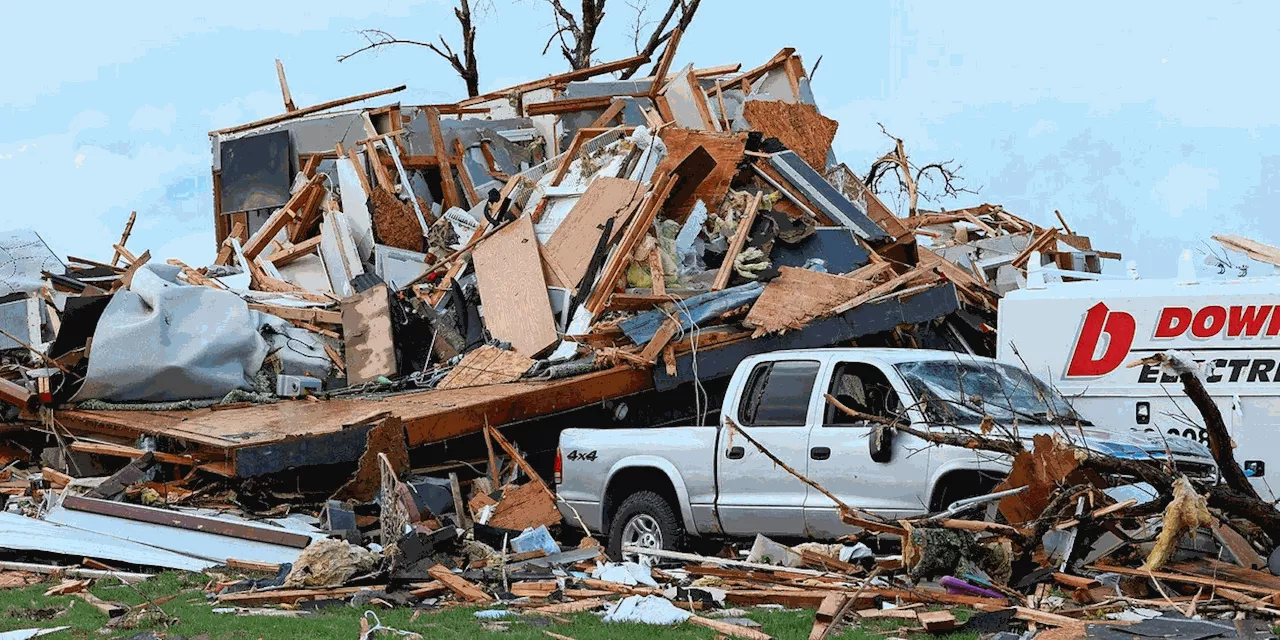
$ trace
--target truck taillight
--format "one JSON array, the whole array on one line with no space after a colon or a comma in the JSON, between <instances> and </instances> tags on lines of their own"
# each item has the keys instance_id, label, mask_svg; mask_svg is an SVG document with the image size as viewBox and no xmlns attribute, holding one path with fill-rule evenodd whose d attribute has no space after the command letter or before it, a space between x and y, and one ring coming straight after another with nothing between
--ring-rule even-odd
<instances>
[{"instance_id":1,"label":"truck taillight","mask_svg":"<svg viewBox=\"0 0 1280 640\"><path fill-rule=\"evenodd\" d=\"M557 447L554 463L554 481L558 486L562 481L562 469L563 471L561 451Z\"/></svg>"}]
</instances>

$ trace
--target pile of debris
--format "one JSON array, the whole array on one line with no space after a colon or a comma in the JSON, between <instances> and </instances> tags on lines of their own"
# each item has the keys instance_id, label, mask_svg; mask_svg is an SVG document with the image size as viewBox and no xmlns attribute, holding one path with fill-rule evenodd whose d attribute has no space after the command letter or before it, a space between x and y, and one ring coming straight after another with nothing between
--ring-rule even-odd
<instances>
[{"instance_id":1,"label":"pile of debris","mask_svg":"<svg viewBox=\"0 0 1280 640\"><path fill-rule=\"evenodd\" d=\"M558 427L542 418L569 413L607 416L621 427L704 421L738 362L748 355L780 349L843 345L928 347L991 355L995 306L1033 255L1087 273L1101 270L1088 239L1065 230L1042 229L993 205L899 218L830 150L838 123L818 113L800 57L789 48L745 73L739 65L673 70L678 29L647 78L613 81L594 77L648 61L636 58L606 63L449 104L332 109L398 92L403 86L299 108L262 120L211 132L217 253L212 265L196 268L174 259L160 264L127 248L133 216L107 262L71 256L64 262L28 231L0 242L18 273L11 277L0 392L12 418L78 442L159 450L194 459L199 470L239 479L360 460L369 429L391 417L400 420L408 449L455 440L478 452L480 424L529 426L514 438L530 446L543 472ZM627 408L644 400L668 407L663 417Z\"/></svg>"},{"instance_id":2,"label":"pile of debris","mask_svg":"<svg viewBox=\"0 0 1280 640\"><path fill-rule=\"evenodd\" d=\"M946 606L977 609L964 628L1003 631L1019 623L1079 630L1099 624L1151 636L1175 614L1217 636L1252 630L1217 621L1219 614L1269 619L1280 584L1259 554L1280 539L1280 516L1209 482L1212 469L1189 479L1152 461L1117 461L1047 437L1028 451L1018 438L922 432L917 436L1013 457L1013 471L1001 491L924 518L890 523L845 508L845 521L862 532L840 544L788 547L760 537L745 558L730 546L715 556L628 547L628 562L610 562L579 521L564 521L544 466L568 415L589 415L619 426L703 422L741 359L776 349L841 345L928 347L991 355L995 309L1002 294L1025 283L1025 266L1034 259L1071 273L1099 273L1107 254L1067 228L1042 228L992 205L898 217L830 151L838 123L818 113L800 57L787 48L759 67L671 68L678 31L647 79L591 80L637 60L601 64L451 104L330 110L403 89L352 96L212 133L217 256L210 266L156 262L127 248L133 218L107 261L57 256L30 231L0 237L12 273L0 310L0 395L9 424L0 547L27 556L6 570L142 580L155 568L216 572L215 600L229 610L288 604L296 612L337 600L372 606L498 605L477 615L498 628L520 617L607 610L606 620L692 622L735 637L768 637L725 608L771 606L816 608L818 639L852 618L900 619L904 627L946 632L961 625ZM234 570L264 570L275 578L234 580Z\"/></svg>"}]
</instances>

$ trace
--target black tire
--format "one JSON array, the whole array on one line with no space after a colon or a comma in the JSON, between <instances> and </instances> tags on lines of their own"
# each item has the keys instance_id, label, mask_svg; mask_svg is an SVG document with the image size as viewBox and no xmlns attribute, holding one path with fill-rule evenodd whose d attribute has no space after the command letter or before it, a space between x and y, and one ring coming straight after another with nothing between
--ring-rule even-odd
<instances>
[{"instance_id":1,"label":"black tire","mask_svg":"<svg viewBox=\"0 0 1280 640\"><path fill-rule=\"evenodd\" d=\"M682 547L685 532L680 518L667 500L658 494L651 491L639 491L627 497L622 503L612 519L609 534L607 553L611 559L622 560L623 534L629 522L639 516L649 516L656 523L661 536L661 549L677 550Z\"/></svg>"}]
</instances>

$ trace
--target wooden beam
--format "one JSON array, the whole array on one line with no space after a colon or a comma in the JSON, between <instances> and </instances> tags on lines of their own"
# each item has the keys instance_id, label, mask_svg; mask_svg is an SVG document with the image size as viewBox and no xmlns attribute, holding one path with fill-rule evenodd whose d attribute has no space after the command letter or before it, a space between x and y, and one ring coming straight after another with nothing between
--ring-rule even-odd
<instances>
[{"instance_id":1,"label":"wooden beam","mask_svg":"<svg viewBox=\"0 0 1280 640\"><path fill-rule=\"evenodd\" d=\"M74 451L98 455L136 459L149 452L124 445L103 444L79 440L69 443L68 448ZM200 462L191 456L182 455L160 452L151 452L157 462L190 466L196 466Z\"/></svg>"},{"instance_id":2,"label":"wooden beam","mask_svg":"<svg viewBox=\"0 0 1280 640\"><path fill-rule=\"evenodd\" d=\"M295 261L305 255L310 254L315 252L319 246L321 240L321 236L317 235L272 254L265 259L278 268Z\"/></svg>"},{"instance_id":3,"label":"wooden beam","mask_svg":"<svg viewBox=\"0 0 1280 640\"><path fill-rule=\"evenodd\" d=\"M653 78L662 80L651 83L649 94L650 98L656 99L666 81L666 78L674 58L675 53L682 36L682 30L678 27L673 29L665 49L654 73Z\"/></svg>"},{"instance_id":4,"label":"wooden beam","mask_svg":"<svg viewBox=\"0 0 1280 640\"><path fill-rule=\"evenodd\" d=\"M723 262L712 286L712 291L721 290L726 287L733 272L734 262L744 246L759 209L763 197L763 193L758 193L748 202L748 210L744 212L739 221L738 226L725 254Z\"/></svg>"},{"instance_id":5,"label":"wooden beam","mask_svg":"<svg viewBox=\"0 0 1280 640\"><path fill-rule=\"evenodd\" d=\"M654 183L654 187L638 214L632 220L607 261L600 277L584 305L594 317L598 314L608 300L619 278L625 270L631 259L631 254L635 247L648 231L650 226L678 181L678 174L671 173L658 177Z\"/></svg>"},{"instance_id":6,"label":"wooden beam","mask_svg":"<svg viewBox=\"0 0 1280 640\"><path fill-rule=\"evenodd\" d=\"M294 307L263 303L249 303L248 308L273 315L288 320L296 320L313 324L326 324L342 326L342 312L315 308L303 307Z\"/></svg>"},{"instance_id":7,"label":"wooden beam","mask_svg":"<svg viewBox=\"0 0 1280 640\"><path fill-rule=\"evenodd\" d=\"M447 211L450 207L462 205L458 202L458 194L452 173L451 165L441 129L439 112L432 108L428 108L424 110L428 121L433 149L441 175L441 188L443 195L443 211Z\"/></svg>"},{"instance_id":8,"label":"wooden beam","mask_svg":"<svg viewBox=\"0 0 1280 640\"><path fill-rule=\"evenodd\" d=\"M591 125L591 127L605 127L612 121L620 116L626 104L626 100L619 98L612 98L608 107Z\"/></svg>"},{"instance_id":9,"label":"wooden beam","mask_svg":"<svg viewBox=\"0 0 1280 640\"><path fill-rule=\"evenodd\" d=\"M292 98L287 82L284 67L282 62L278 57L275 61L276 69L286 112L296 112L297 108Z\"/></svg>"},{"instance_id":10,"label":"wooden beam","mask_svg":"<svg viewBox=\"0 0 1280 640\"><path fill-rule=\"evenodd\" d=\"M126 244L136 219L136 211L132 211L126 224L120 240L118 244L119 247L123 248ZM115 266L122 255L120 250L116 250L110 263Z\"/></svg>"},{"instance_id":11,"label":"wooden beam","mask_svg":"<svg viewBox=\"0 0 1280 640\"><path fill-rule=\"evenodd\" d=\"M248 123L209 132L209 135L224 135L248 130L288 120L333 108L405 90L408 85L400 85L392 88L342 98L311 106Z\"/></svg>"},{"instance_id":12,"label":"wooden beam","mask_svg":"<svg viewBox=\"0 0 1280 640\"><path fill-rule=\"evenodd\" d=\"M743 86L744 92L749 85L772 69L784 63L789 57L795 53L795 48L788 47L781 50L767 62L751 70L733 78L727 81L723 85L724 90L732 88L736 85L748 85Z\"/></svg>"},{"instance_id":13,"label":"wooden beam","mask_svg":"<svg viewBox=\"0 0 1280 640\"><path fill-rule=\"evenodd\" d=\"M310 196L310 191L315 188L321 188L323 183L327 178L327 174L317 173L305 186L292 195L288 202L272 214L258 231L249 240L243 248L242 252L246 260L252 261L286 225L300 209L300 205Z\"/></svg>"},{"instance_id":14,"label":"wooden beam","mask_svg":"<svg viewBox=\"0 0 1280 640\"><path fill-rule=\"evenodd\" d=\"M588 79L595 76L625 69L645 64L651 59L647 56L632 57L605 63L566 73L555 75L469 98L457 103L457 107L465 107L504 97L513 93L521 93L554 86L562 83Z\"/></svg>"}]
</instances>

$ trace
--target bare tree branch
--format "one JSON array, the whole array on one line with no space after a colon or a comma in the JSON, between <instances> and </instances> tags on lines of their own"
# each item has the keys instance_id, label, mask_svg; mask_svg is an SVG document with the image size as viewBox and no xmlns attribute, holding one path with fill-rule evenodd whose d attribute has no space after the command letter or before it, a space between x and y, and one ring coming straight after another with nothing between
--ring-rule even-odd
<instances>
[{"instance_id":1,"label":"bare tree branch","mask_svg":"<svg viewBox=\"0 0 1280 640\"><path fill-rule=\"evenodd\" d=\"M544 0L551 8L556 30L549 39L542 53L548 51L552 41L559 39L561 55L569 62L572 69L577 70L591 66L591 61L595 52L594 41L600 23L604 17L606 0L582 0L578 16L564 6L561 0Z\"/></svg>"},{"instance_id":2,"label":"bare tree branch","mask_svg":"<svg viewBox=\"0 0 1280 640\"><path fill-rule=\"evenodd\" d=\"M644 48L637 48L636 53L647 57L652 57L661 45L670 38L672 31L666 28L679 8L680 17L673 29L678 28L682 31L686 31L694 16L702 0L670 0L670 4L663 16L654 27ZM649 5L645 3L639 7L635 23L636 34L634 39L638 44L642 21L642 15ZM622 71L620 75L621 79L629 79L639 70L640 64Z\"/></svg>"},{"instance_id":3,"label":"bare tree branch","mask_svg":"<svg viewBox=\"0 0 1280 640\"><path fill-rule=\"evenodd\" d=\"M460 25L462 38L462 55L457 54L442 34L438 34L439 44L415 40L398 38L385 30L377 29L364 29L357 32L368 44L344 55L337 56L338 62L342 62L360 53L391 45L411 45L427 48L448 62L466 85L469 97L479 95L479 75L475 53L476 30L472 18L470 0L459 0L459 6L454 8L454 14Z\"/></svg>"},{"instance_id":4,"label":"bare tree branch","mask_svg":"<svg viewBox=\"0 0 1280 640\"><path fill-rule=\"evenodd\" d=\"M900 202L905 199L909 216L917 215L919 199L933 202L943 198L956 198L962 193L975 194L979 191L963 186L961 172L963 166L950 160L918 166L911 162L905 149L904 140L889 133L882 124L878 123L883 134L893 141L893 148L874 161L868 171L865 183L874 193L881 194L892 192L896 201ZM885 178L891 175L895 178L896 184L892 186L885 184ZM922 182L931 187L940 185L939 189L921 190Z\"/></svg>"}]
</instances>

